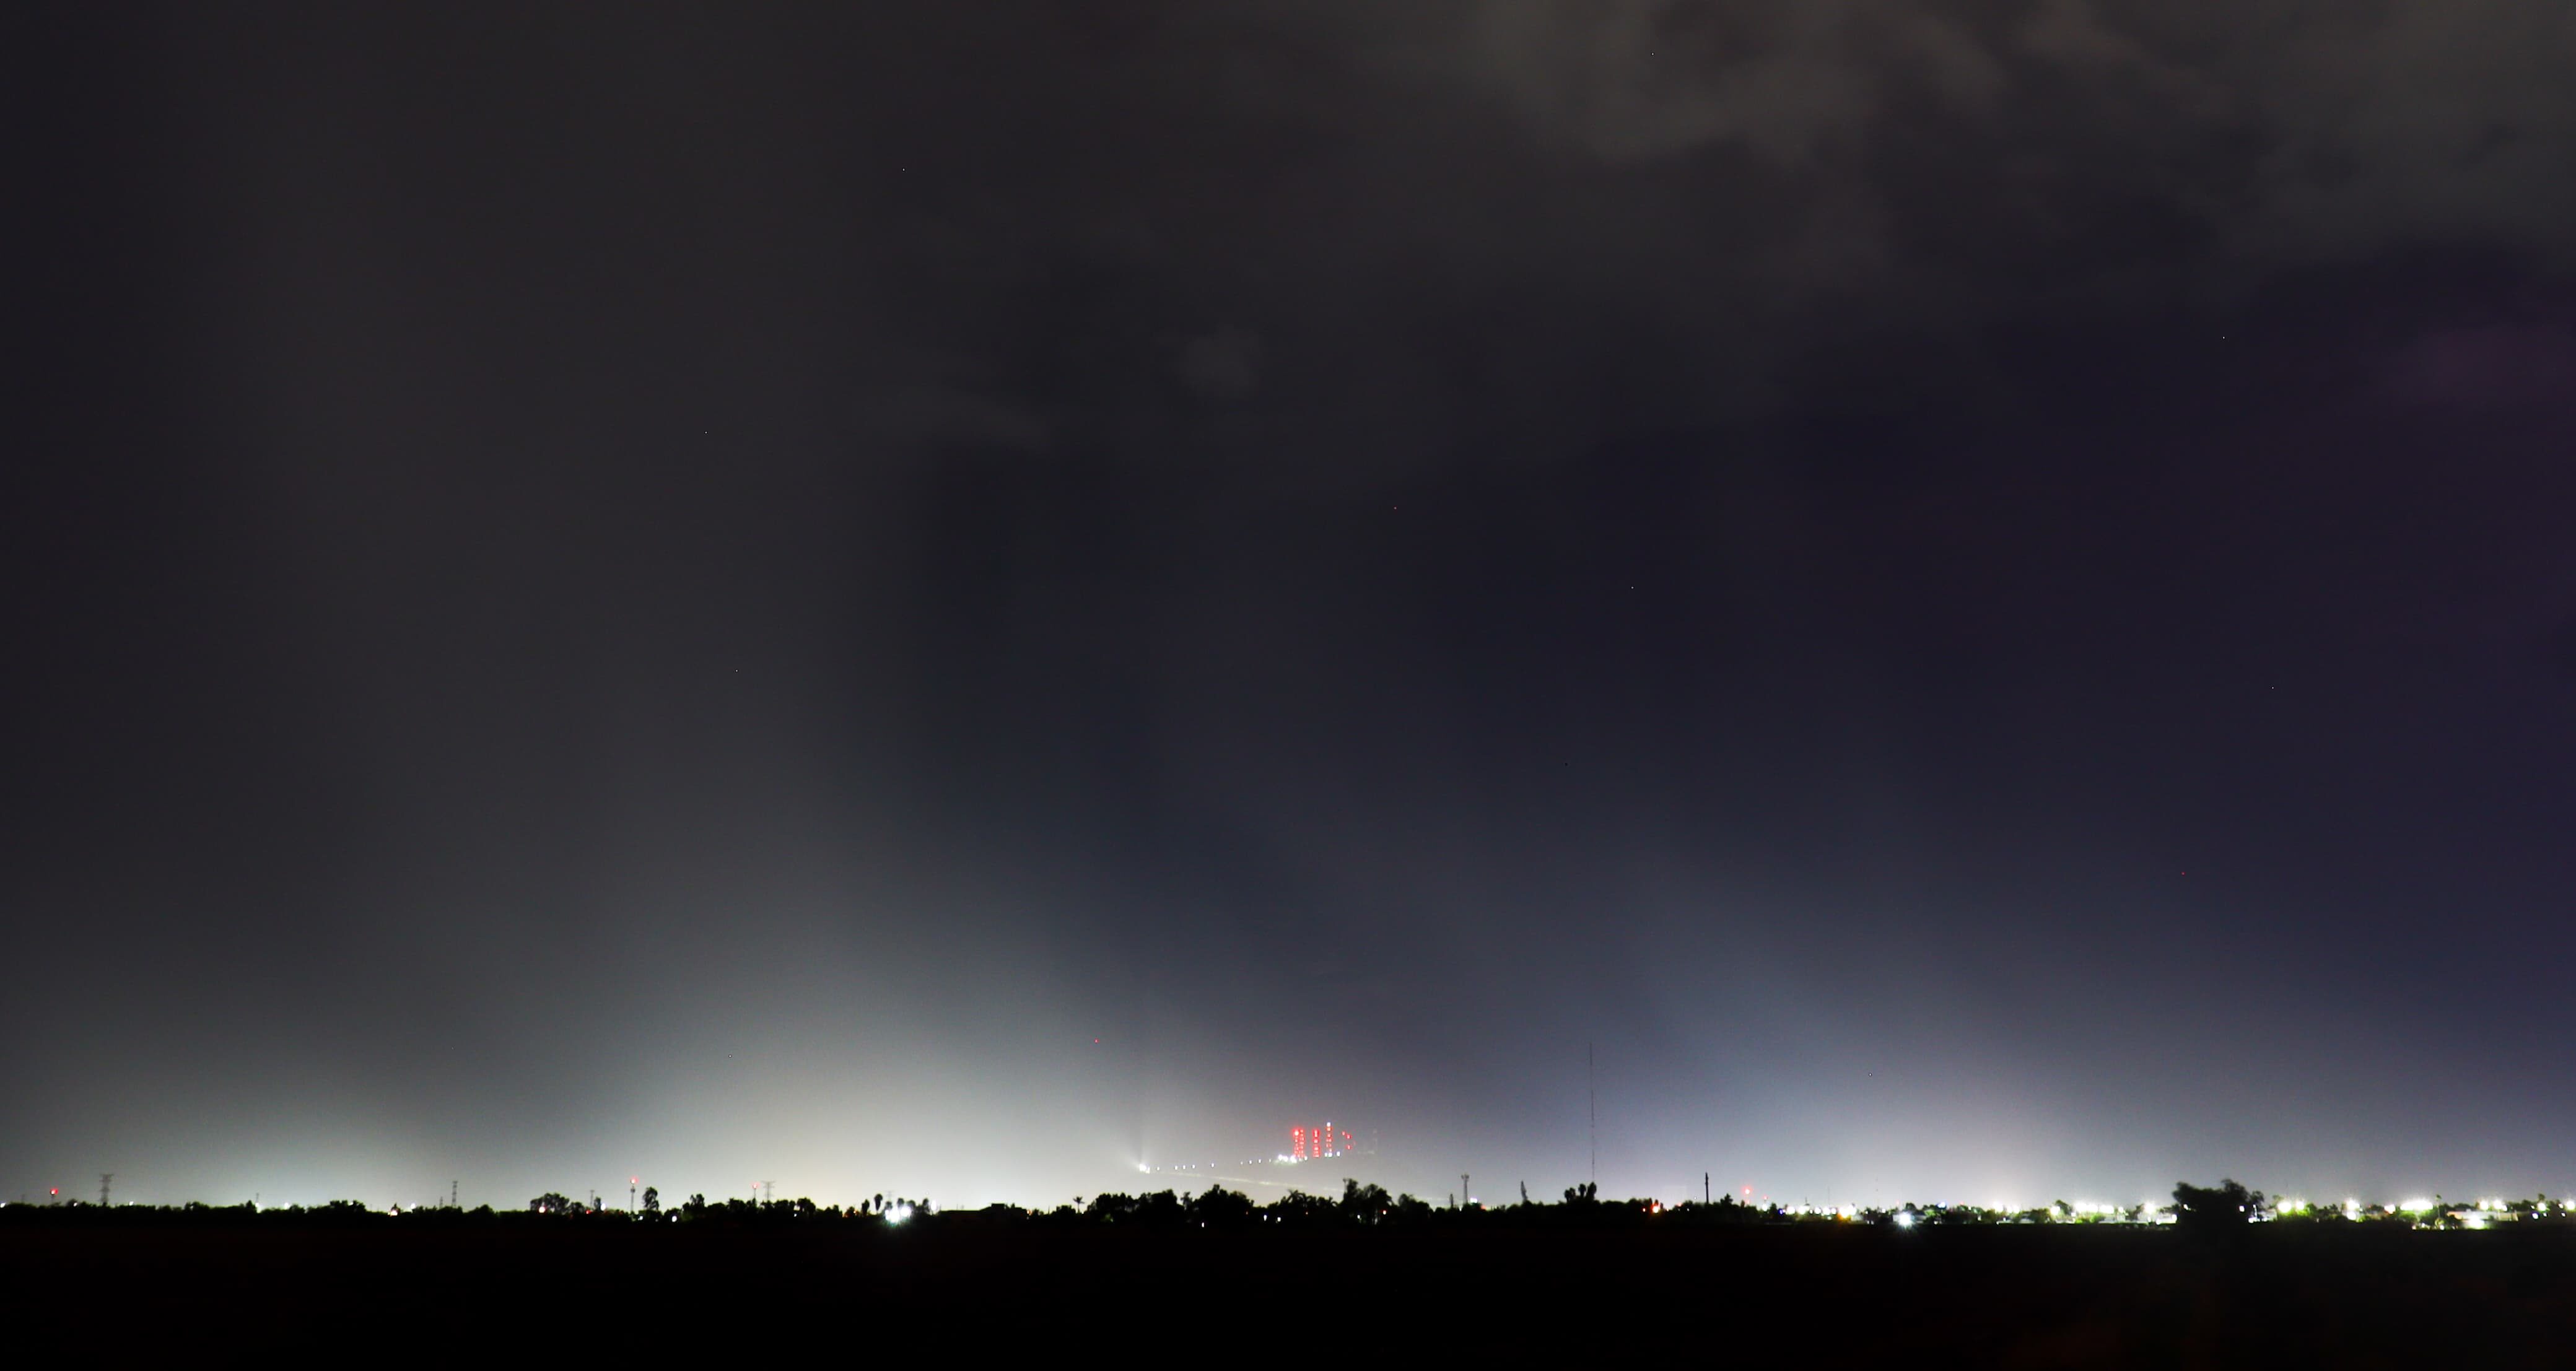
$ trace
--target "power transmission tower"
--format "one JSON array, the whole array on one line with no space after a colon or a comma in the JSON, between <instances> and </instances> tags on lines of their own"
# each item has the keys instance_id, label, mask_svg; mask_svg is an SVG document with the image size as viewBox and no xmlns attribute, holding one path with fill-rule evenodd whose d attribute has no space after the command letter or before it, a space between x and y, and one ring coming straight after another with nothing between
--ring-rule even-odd
<instances>
[{"instance_id":1,"label":"power transmission tower","mask_svg":"<svg viewBox=\"0 0 2576 1371\"><path fill-rule=\"evenodd\" d=\"M114 1173L102 1173L100 1177L101 1181L101 1194L100 1205L107 1208L110 1203L110 1188Z\"/></svg>"}]
</instances>

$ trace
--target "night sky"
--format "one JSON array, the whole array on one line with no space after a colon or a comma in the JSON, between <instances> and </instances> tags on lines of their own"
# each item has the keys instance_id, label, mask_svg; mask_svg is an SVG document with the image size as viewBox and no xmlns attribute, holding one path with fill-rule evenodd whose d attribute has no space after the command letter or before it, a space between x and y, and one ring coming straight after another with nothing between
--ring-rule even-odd
<instances>
[{"instance_id":1,"label":"night sky","mask_svg":"<svg viewBox=\"0 0 2576 1371\"><path fill-rule=\"evenodd\" d=\"M1377 1138L1376 1176L1439 1200L1465 1171L1488 1202L1589 1176L1588 1050L1602 1192L1680 1198L1716 1186L1811 1202L2143 1200L2188 1177L2333 1198L2576 1190L2576 470L2576 13L2557 0L2315 6L2280 0L1500 0L796 6L14 6L7 15L6 462L0 464L0 1200L117 1177L118 1200L495 1202L596 1188L1056 1204L1172 1163L1268 1156L1323 1117Z\"/></svg>"}]
</instances>

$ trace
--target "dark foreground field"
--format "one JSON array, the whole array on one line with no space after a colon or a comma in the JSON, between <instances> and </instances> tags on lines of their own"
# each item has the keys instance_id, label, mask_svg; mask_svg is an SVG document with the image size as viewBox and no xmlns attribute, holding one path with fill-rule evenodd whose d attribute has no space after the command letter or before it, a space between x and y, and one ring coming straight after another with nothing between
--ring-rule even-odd
<instances>
[{"instance_id":1,"label":"dark foreground field","mask_svg":"<svg viewBox=\"0 0 2576 1371\"><path fill-rule=\"evenodd\" d=\"M551 1356L695 1348L768 1358L828 1346L861 1357L904 1349L963 1357L1013 1349L1075 1361L1373 1364L1385 1352L1519 1361L1534 1356L1782 1365L2201 1366L2576 1366L2576 1233L2560 1228L2471 1233L2258 1230L2223 1251L2189 1246L2169 1230L2015 1227L1906 1232L1826 1225L1690 1232L1201 1234L985 1229L934 1221L892 1231L810 1232L524 1224L432 1229L221 1226L0 1228L0 1263L15 1337L113 1360L183 1348L220 1364L302 1355L371 1360L442 1350L549 1348Z\"/></svg>"}]
</instances>

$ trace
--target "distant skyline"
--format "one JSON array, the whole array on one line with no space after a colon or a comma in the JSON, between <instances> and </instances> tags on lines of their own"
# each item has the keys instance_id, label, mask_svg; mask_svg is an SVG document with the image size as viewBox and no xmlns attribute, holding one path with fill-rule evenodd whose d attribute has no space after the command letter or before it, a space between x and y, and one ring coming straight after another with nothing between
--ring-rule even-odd
<instances>
[{"instance_id":1,"label":"distant skyline","mask_svg":"<svg viewBox=\"0 0 2576 1371\"><path fill-rule=\"evenodd\" d=\"M1299 1121L1366 1124L1390 1186L1436 1199L1463 1173L1548 1195L1589 1176L1593 1088L1603 1194L1686 1198L1703 1175L1785 1199L2133 1202L2218 1176L2312 1197L2572 1192L2576 843L2576 85L2576 11L2548 0L2355 9L2105 0L1506 0L391 12L377 7L26 6L4 22L22 171L13 197L0 690L0 1198L114 1174L119 1198L506 1203L582 1185L1051 1205L1171 1160L1261 1155Z\"/></svg>"}]
</instances>

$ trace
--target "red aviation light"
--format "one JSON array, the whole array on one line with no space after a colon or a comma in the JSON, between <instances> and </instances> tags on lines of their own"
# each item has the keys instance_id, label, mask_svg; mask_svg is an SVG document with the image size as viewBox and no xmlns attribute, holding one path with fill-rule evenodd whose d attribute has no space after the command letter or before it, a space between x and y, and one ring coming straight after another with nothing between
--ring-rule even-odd
<instances>
[{"instance_id":1,"label":"red aviation light","mask_svg":"<svg viewBox=\"0 0 2576 1371\"><path fill-rule=\"evenodd\" d=\"M1329 1121L1319 1125L1294 1125L1289 1129L1291 1140L1290 1158L1298 1160L1315 1160L1342 1156L1352 1152L1354 1136L1349 1130L1339 1129Z\"/></svg>"}]
</instances>

